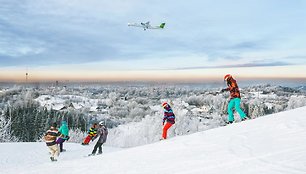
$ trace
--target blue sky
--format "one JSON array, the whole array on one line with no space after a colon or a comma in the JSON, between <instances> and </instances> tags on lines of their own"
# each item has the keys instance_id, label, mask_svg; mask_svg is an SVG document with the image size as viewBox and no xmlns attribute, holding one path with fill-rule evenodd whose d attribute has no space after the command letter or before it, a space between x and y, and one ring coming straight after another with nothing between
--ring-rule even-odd
<instances>
[{"instance_id":1,"label":"blue sky","mask_svg":"<svg viewBox=\"0 0 306 174\"><path fill-rule=\"evenodd\" d=\"M138 71L191 70L208 69L271 67L291 67L300 66L299 77L306 77L301 74L306 62L306 1L300 0L192 0L188 1L136 0L125 1L119 0L108 1L104 0L51 0L47 1L35 0L0 0L0 69L0 78L5 72L22 71L27 68L34 72L47 71L51 74L55 71L88 72ZM150 21L152 25L166 22L165 30L156 30L144 31L140 28L127 27L128 22L145 22Z\"/></svg>"}]
</instances>

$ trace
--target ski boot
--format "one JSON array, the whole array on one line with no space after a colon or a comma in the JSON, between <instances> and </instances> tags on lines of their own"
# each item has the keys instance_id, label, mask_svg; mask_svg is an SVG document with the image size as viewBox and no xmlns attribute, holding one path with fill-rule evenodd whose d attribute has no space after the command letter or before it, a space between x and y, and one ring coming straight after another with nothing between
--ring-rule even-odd
<instances>
[{"instance_id":1,"label":"ski boot","mask_svg":"<svg viewBox=\"0 0 306 174\"><path fill-rule=\"evenodd\" d=\"M95 154L93 153L89 154L87 155L89 156L95 156Z\"/></svg>"},{"instance_id":2,"label":"ski boot","mask_svg":"<svg viewBox=\"0 0 306 174\"><path fill-rule=\"evenodd\" d=\"M248 119L249 118L245 117L240 120L243 121L244 121Z\"/></svg>"},{"instance_id":3,"label":"ski boot","mask_svg":"<svg viewBox=\"0 0 306 174\"><path fill-rule=\"evenodd\" d=\"M51 161L54 162L58 160L53 157L50 157Z\"/></svg>"},{"instance_id":4,"label":"ski boot","mask_svg":"<svg viewBox=\"0 0 306 174\"><path fill-rule=\"evenodd\" d=\"M234 122L232 121L227 121L226 124L232 124Z\"/></svg>"}]
</instances>

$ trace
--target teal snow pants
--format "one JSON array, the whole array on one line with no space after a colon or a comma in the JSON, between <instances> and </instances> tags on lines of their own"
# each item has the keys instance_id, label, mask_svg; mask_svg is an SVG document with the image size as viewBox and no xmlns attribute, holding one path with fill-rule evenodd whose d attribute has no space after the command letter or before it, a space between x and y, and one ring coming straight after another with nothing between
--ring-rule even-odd
<instances>
[{"instance_id":1,"label":"teal snow pants","mask_svg":"<svg viewBox=\"0 0 306 174\"><path fill-rule=\"evenodd\" d=\"M246 116L246 114L241 110L240 105L241 99L239 98L234 98L232 99L231 99L228 105L228 121L234 121L233 109L235 106L235 110L239 113L241 119L244 119Z\"/></svg>"}]
</instances>

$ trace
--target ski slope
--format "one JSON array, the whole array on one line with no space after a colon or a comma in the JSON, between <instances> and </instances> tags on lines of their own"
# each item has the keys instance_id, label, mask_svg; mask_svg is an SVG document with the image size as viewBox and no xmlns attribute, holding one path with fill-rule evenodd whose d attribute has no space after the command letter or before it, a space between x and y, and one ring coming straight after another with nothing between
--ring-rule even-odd
<instances>
[{"instance_id":1,"label":"ski slope","mask_svg":"<svg viewBox=\"0 0 306 174\"><path fill-rule=\"evenodd\" d=\"M105 154L92 157L82 157L90 152L92 147L86 147L74 144L66 144L67 151L60 156L58 162L49 162L47 148L41 143L28 143L0 144L1 152L0 173L11 174L21 173L30 174L46 174L50 173L71 174L97 173L110 174L218 174L306 174L306 107L296 109L263 117L234 124L219 128L184 136L177 137L151 144L138 147L119 150L108 147L104 147Z\"/></svg>"},{"instance_id":2,"label":"ski slope","mask_svg":"<svg viewBox=\"0 0 306 174\"><path fill-rule=\"evenodd\" d=\"M44 142L39 142L35 143L0 143L0 174L3 174L16 173L14 174L26 172L30 168L35 168L41 165L50 163L50 157L48 148ZM72 143L64 143L64 149L67 149L67 151L60 154L60 157L57 159L63 162L86 157L93 149L95 142L91 142L91 144L87 146L84 146L80 144ZM121 150L121 148L105 147L107 148L103 148L105 154Z\"/></svg>"}]
</instances>

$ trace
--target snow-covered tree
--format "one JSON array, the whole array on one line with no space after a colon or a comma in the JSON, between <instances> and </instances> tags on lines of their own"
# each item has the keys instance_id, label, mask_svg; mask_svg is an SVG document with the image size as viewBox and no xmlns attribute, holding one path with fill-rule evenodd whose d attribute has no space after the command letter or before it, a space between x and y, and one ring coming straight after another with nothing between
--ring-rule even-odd
<instances>
[{"instance_id":1,"label":"snow-covered tree","mask_svg":"<svg viewBox=\"0 0 306 174\"><path fill-rule=\"evenodd\" d=\"M2 114L0 117L0 142L10 142L17 141L17 138L13 136L12 137L11 130L11 122L10 118L8 121Z\"/></svg>"},{"instance_id":2,"label":"snow-covered tree","mask_svg":"<svg viewBox=\"0 0 306 174\"><path fill-rule=\"evenodd\" d=\"M78 128L74 128L76 129L70 129L69 132L70 139L69 137L69 142L79 143L83 142L84 138L87 136L86 132L85 132Z\"/></svg>"},{"instance_id":3,"label":"snow-covered tree","mask_svg":"<svg viewBox=\"0 0 306 174\"><path fill-rule=\"evenodd\" d=\"M290 97L288 103L287 109L292 109L304 106L306 106L306 96L301 96L303 95L298 96L294 95Z\"/></svg>"}]
</instances>

